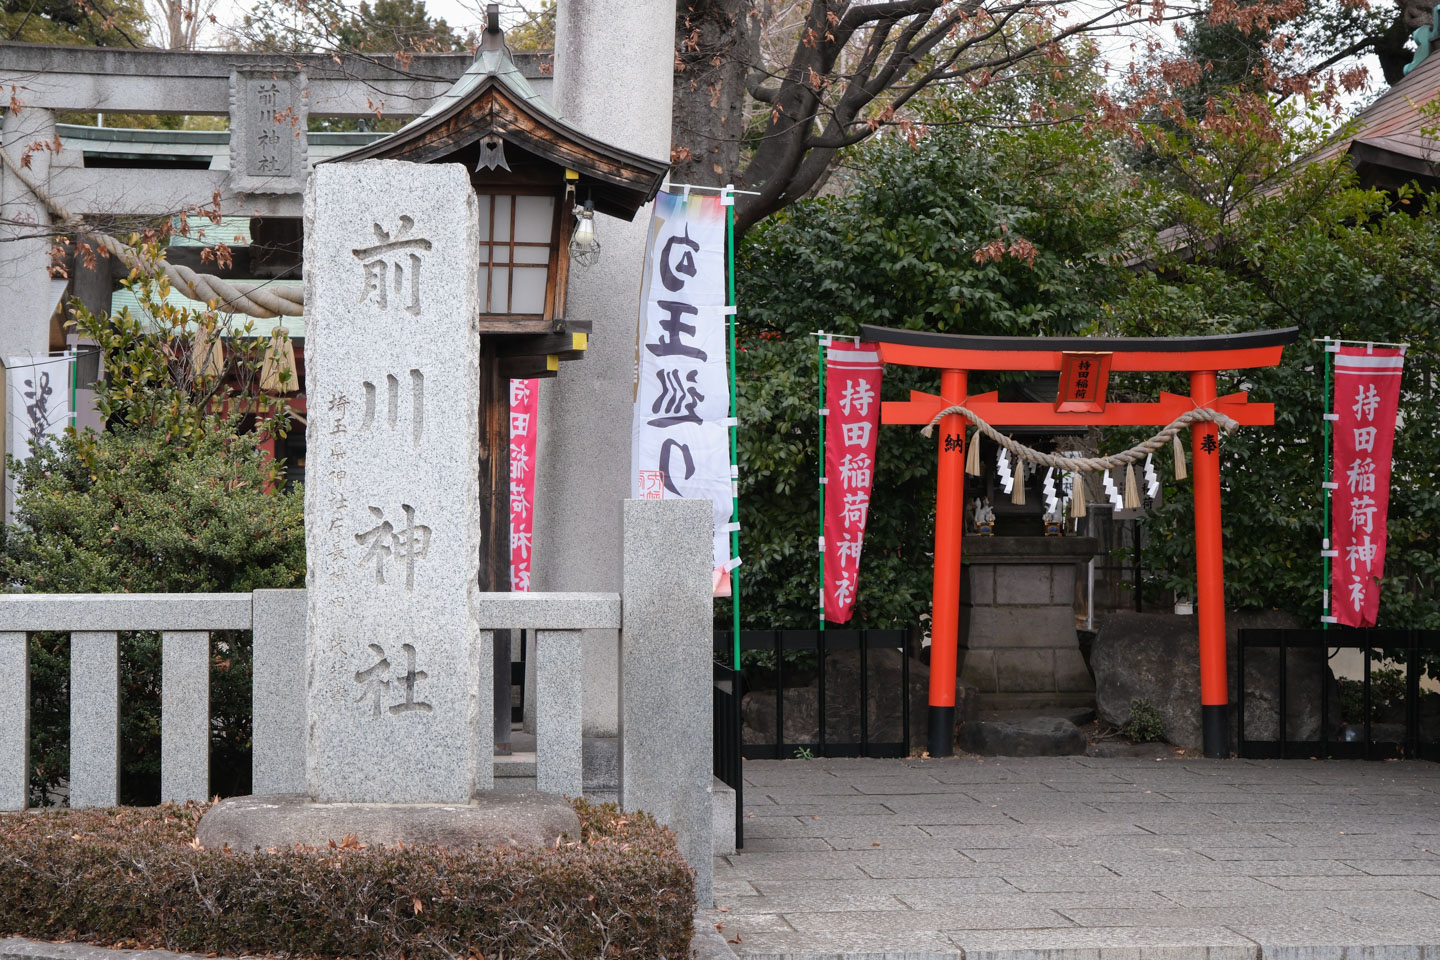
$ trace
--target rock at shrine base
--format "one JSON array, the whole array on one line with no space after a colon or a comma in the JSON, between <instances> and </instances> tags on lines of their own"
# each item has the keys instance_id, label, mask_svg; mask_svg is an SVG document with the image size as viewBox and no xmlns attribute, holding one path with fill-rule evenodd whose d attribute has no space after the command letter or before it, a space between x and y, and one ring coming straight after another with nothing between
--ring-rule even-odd
<instances>
[{"instance_id":1,"label":"rock at shrine base","mask_svg":"<svg viewBox=\"0 0 1440 960\"><path fill-rule=\"evenodd\" d=\"M577 814L566 799L549 793L477 793L469 804L317 803L305 795L246 796L227 799L215 805L200 821L196 840L207 849L228 848L236 852L287 850L299 845L325 849L332 840L338 843L348 836L370 846L417 845L460 849L506 847L522 849L552 847L560 836L579 841L580 825Z\"/></svg>"},{"instance_id":2,"label":"rock at shrine base","mask_svg":"<svg viewBox=\"0 0 1440 960\"><path fill-rule=\"evenodd\" d=\"M1072 721L1062 717L1034 717L1013 722L995 721L974 721L965 723L959 734L959 747L966 752L987 756L1022 757L1083 755L1088 745L1085 735Z\"/></svg>"}]
</instances>

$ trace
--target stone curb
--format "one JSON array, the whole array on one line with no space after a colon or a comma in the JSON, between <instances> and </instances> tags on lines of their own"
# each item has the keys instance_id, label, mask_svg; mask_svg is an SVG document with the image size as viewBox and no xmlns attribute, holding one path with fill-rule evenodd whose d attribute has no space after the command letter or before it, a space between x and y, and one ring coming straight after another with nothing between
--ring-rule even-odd
<instances>
[{"instance_id":1,"label":"stone curb","mask_svg":"<svg viewBox=\"0 0 1440 960\"><path fill-rule=\"evenodd\" d=\"M1128 944L1103 947L1074 947L964 950L903 949L887 950L883 949L849 952L823 948L810 950L793 948L777 951L758 950L739 953L740 960L1440 960L1440 946L1420 944L1406 945L1385 944L1369 945L1258 945L1244 946L1162 945L1150 946ZM729 960L737 956L721 934L708 923L702 928L698 926L693 947L697 960Z\"/></svg>"},{"instance_id":2,"label":"stone curb","mask_svg":"<svg viewBox=\"0 0 1440 960\"><path fill-rule=\"evenodd\" d=\"M1367 945L1261 946L1165 946L1119 945L1108 947L1015 949L887 951L841 952L830 950L788 950L781 952L745 952L743 960L1440 960L1440 945ZM56 943L17 938L0 939L0 960L216 960L198 955L159 950L133 950L108 948L79 943ZM692 960L736 960L737 955L723 936L704 915L697 915L691 952ZM260 960L246 956L232 960Z\"/></svg>"},{"instance_id":3,"label":"stone curb","mask_svg":"<svg viewBox=\"0 0 1440 960\"><path fill-rule=\"evenodd\" d=\"M159 949L139 950L117 949L70 942L56 943L15 937L0 939L0 960L216 960L199 955L178 953ZM737 960L725 939L704 916L697 915L695 930L691 945L691 957L695 960ZM1402 958L1383 957L1374 960L1406 960ZM260 960L246 956L232 960ZM1370 960L1370 958L1346 958L1346 960ZM1287 960L1303 960L1303 958L1287 958Z\"/></svg>"},{"instance_id":4,"label":"stone curb","mask_svg":"<svg viewBox=\"0 0 1440 960\"><path fill-rule=\"evenodd\" d=\"M736 956L723 933L715 929L714 922L703 913L697 913L695 920L695 929L691 944L691 953L693 960L736 960Z\"/></svg>"},{"instance_id":5,"label":"stone curb","mask_svg":"<svg viewBox=\"0 0 1440 960\"><path fill-rule=\"evenodd\" d=\"M0 940L0 960L206 960L201 955L177 953L158 949L140 950L114 949L73 942L54 943L15 937Z\"/></svg>"}]
</instances>

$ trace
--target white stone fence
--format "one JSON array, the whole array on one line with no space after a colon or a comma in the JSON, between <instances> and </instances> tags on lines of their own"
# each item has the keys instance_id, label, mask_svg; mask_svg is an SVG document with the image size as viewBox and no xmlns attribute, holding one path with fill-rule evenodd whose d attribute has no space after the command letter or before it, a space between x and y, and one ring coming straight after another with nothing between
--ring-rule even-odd
<instances>
[{"instance_id":1,"label":"white stone fence","mask_svg":"<svg viewBox=\"0 0 1440 960\"><path fill-rule=\"evenodd\" d=\"M619 630L620 688L619 801L626 810L646 810L676 831L681 852L696 871L699 902L708 904L711 890L712 637L710 582L710 505L704 500L625 500L622 593L472 593L470 607L487 649L489 630L530 629L536 632L536 789L578 797L582 793L581 686L581 631ZM262 590L233 594L0 594L0 811L25 809L29 785L29 632L70 632L70 806L107 807L118 804L120 757L119 632L158 631L162 634L161 721L161 799L170 802L208 798L210 631L251 630L253 639L252 790L256 795L305 794L306 790L306 590ZM493 753L478 749L477 786L493 783Z\"/></svg>"},{"instance_id":2,"label":"white stone fence","mask_svg":"<svg viewBox=\"0 0 1440 960\"><path fill-rule=\"evenodd\" d=\"M257 794L305 793L305 650L305 590L262 590L247 594L0 595L0 810L24 809L28 775L28 632L38 631L70 632L70 800L72 807L109 807L118 803L120 742L119 631L160 631L162 638L161 713L161 800L179 802L208 798L210 630L253 631L253 791ZM481 629L516 628L536 630L536 787L543 792L581 794L580 650L577 629L619 629L621 600L618 594L493 594L477 594L473 605Z\"/></svg>"}]
</instances>

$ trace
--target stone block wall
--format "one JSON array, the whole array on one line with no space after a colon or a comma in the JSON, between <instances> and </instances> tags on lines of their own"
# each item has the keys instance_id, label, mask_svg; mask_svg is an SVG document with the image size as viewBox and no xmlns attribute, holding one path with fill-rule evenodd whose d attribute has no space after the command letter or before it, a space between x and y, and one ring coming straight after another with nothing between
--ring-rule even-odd
<instances>
[{"instance_id":1,"label":"stone block wall","mask_svg":"<svg viewBox=\"0 0 1440 960\"><path fill-rule=\"evenodd\" d=\"M1075 602L1077 575L1082 563L1093 555L1094 541L1088 538L974 537L965 541L962 591L960 679L977 687L982 694L1026 699L1042 706L1047 696L1057 704L1084 700L1094 693L1094 683L1081 653L1076 630Z\"/></svg>"}]
</instances>

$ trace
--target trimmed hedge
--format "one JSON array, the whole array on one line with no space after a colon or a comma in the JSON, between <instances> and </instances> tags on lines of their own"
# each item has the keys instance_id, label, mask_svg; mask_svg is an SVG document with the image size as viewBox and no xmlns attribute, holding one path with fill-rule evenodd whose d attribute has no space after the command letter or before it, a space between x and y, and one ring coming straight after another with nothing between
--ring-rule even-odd
<instances>
[{"instance_id":1,"label":"trimmed hedge","mask_svg":"<svg viewBox=\"0 0 1440 960\"><path fill-rule=\"evenodd\" d=\"M365 958L369 960L494 960L588 960L613 957L688 958L695 906L693 874L676 850L672 833L647 816L576 800L583 836L542 851L489 850L449 851L426 847L368 848L352 841L320 849L248 853L202 850L194 845L195 828L207 808L198 804L92 811L50 811L0 815L0 934L208 954Z\"/></svg>"}]
</instances>

